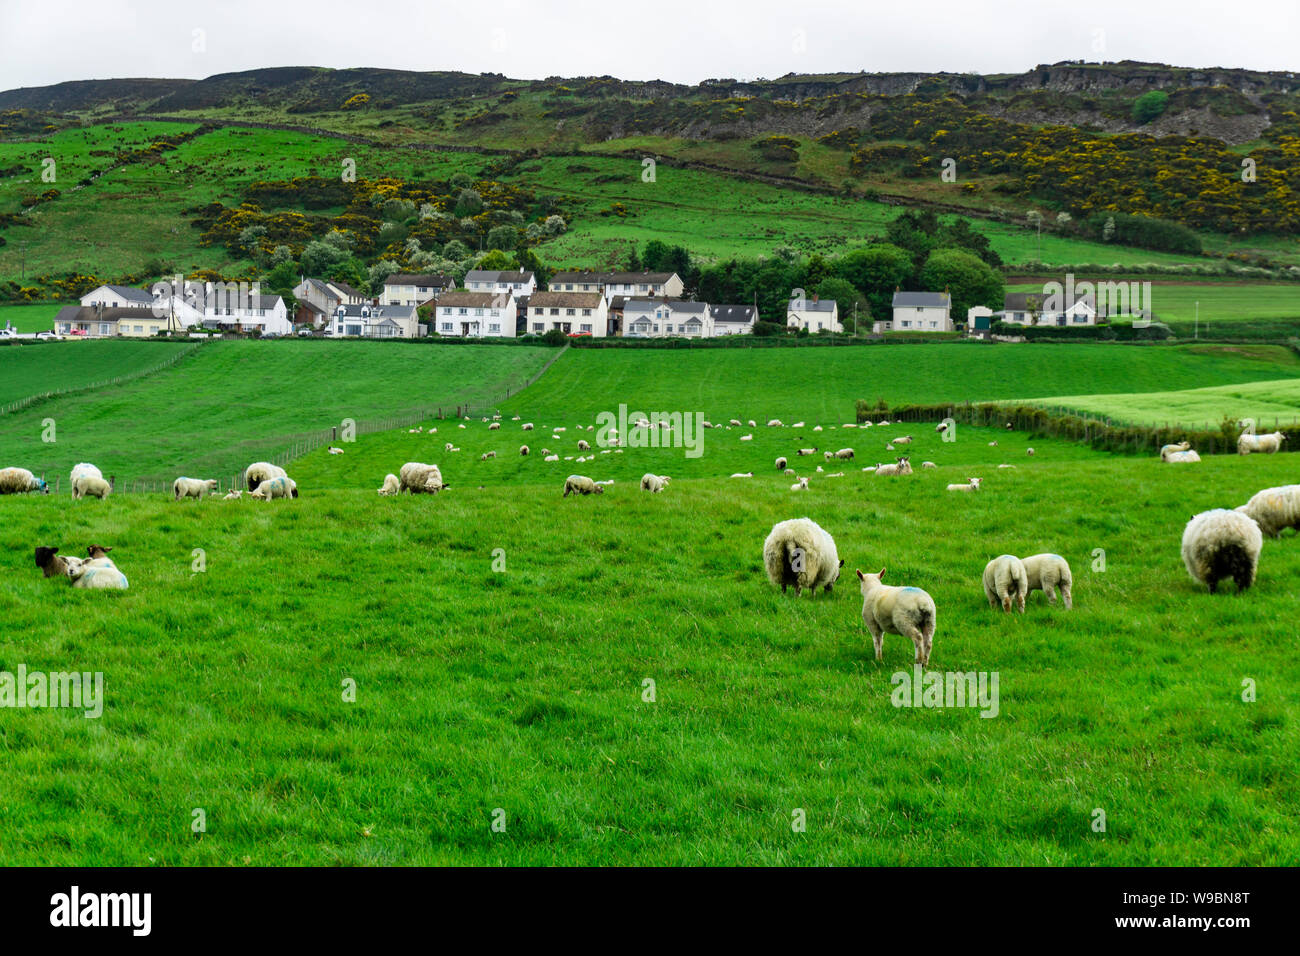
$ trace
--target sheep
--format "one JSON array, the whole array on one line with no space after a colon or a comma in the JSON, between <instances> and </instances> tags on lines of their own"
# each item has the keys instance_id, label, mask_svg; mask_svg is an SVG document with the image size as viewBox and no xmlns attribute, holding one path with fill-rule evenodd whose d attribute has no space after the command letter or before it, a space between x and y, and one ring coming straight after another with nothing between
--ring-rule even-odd
<instances>
[{"instance_id":1,"label":"sheep","mask_svg":"<svg viewBox=\"0 0 1300 956\"><path fill-rule=\"evenodd\" d=\"M775 585L780 584L783 594L792 584L798 597L807 588L814 598L818 587L822 587L829 594L839 577L843 562L839 557L833 537L813 521L805 517L780 522L773 526L764 543L763 554L764 565L770 581Z\"/></svg>"},{"instance_id":2,"label":"sheep","mask_svg":"<svg viewBox=\"0 0 1300 956\"><path fill-rule=\"evenodd\" d=\"M780 472L784 472L788 466L788 462L787 458L783 456L780 456L775 459L775 468Z\"/></svg>"},{"instance_id":3,"label":"sheep","mask_svg":"<svg viewBox=\"0 0 1300 956\"><path fill-rule=\"evenodd\" d=\"M178 477L173 484L174 500L179 500L183 497L201 498L206 494L215 494L218 489L218 482L214 480L193 479L185 477Z\"/></svg>"},{"instance_id":4,"label":"sheep","mask_svg":"<svg viewBox=\"0 0 1300 956\"><path fill-rule=\"evenodd\" d=\"M570 475L565 480L563 497L567 497L571 494L578 495L603 494L603 486L595 482L587 476Z\"/></svg>"},{"instance_id":5,"label":"sheep","mask_svg":"<svg viewBox=\"0 0 1300 956\"><path fill-rule=\"evenodd\" d=\"M241 498L243 493L242 489L233 489L233 488L223 496L223 500L237 500Z\"/></svg>"},{"instance_id":6,"label":"sheep","mask_svg":"<svg viewBox=\"0 0 1300 956\"><path fill-rule=\"evenodd\" d=\"M534 424L530 422L528 423L523 423L521 427L524 431L534 430Z\"/></svg>"},{"instance_id":7,"label":"sheep","mask_svg":"<svg viewBox=\"0 0 1300 956\"><path fill-rule=\"evenodd\" d=\"M1028 447L1026 451L1027 456L1032 457L1035 455L1035 449L1032 447Z\"/></svg>"},{"instance_id":8,"label":"sheep","mask_svg":"<svg viewBox=\"0 0 1300 956\"><path fill-rule=\"evenodd\" d=\"M934 462L930 461L923 461L921 465L922 469L937 469L938 466Z\"/></svg>"},{"instance_id":9,"label":"sheep","mask_svg":"<svg viewBox=\"0 0 1300 956\"><path fill-rule=\"evenodd\" d=\"M993 440L988 443L989 448L990 447L997 447L999 444L997 440Z\"/></svg>"},{"instance_id":10,"label":"sheep","mask_svg":"<svg viewBox=\"0 0 1300 956\"><path fill-rule=\"evenodd\" d=\"M69 577L86 560L78 557L57 555L58 547L37 546L34 555L36 566L42 569L45 578L60 576Z\"/></svg>"},{"instance_id":11,"label":"sheep","mask_svg":"<svg viewBox=\"0 0 1300 956\"><path fill-rule=\"evenodd\" d=\"M660 476L648 473L641 478L640 487L642 491L657 493L663 491L670 480L669 476Z\"/></svg>"},{"instance_id":12,"label":"sheep","mask_svg":"<svg viewBox=\"0 0 1300 956\"><path fill-rule=\"evenodd\" d=\"M1062 557L1053 553L1043 553L1024 558L1021 562L1026 572L1027 592L1043 590L1050 604L1056 604L1056 592L1058 587L1066 610L1072 609L1072 573L1067 561Z\"/></svg>"},{"instance_id":13,"label":"sheep","mask_svg":"<svg viewBox=\"0 0 1300 956\"><path fill-rule=\"evenodd\" d=\"M797 456L810 456L816 453L817 449L816 447L808 449L801 448L797 450Z\"/></svg>"},{"instance_id":14,"label":"sheep","mask_svg":"<svg viewBox=\"0 0 1300 956\"><path fill-rule=\"evenodd\" d=\"M891 443L886 445L886 451L891 452L895 451L895 446Z\"/></svg>"},{"instance_id":15,"label":"sheep","mask_svg":"<svg viewBox=\"0 0 1300 956\"><path fill-rule=\"evenodd\" d=\"M942 433L946 431L948 427L947 422L942 422L936 426L935 431L938 433Z\"/></svg>"},{"instance_id":16,"label":"sheep","mask_svg":"<svg viewBox=\"0 0 1300 956\"><path fill-rule=\"evenodd\" d=\"M454 447L454 442L446 442L444 446L444 451L449 452L453 451Z\"/></svg>"},{"instance_id":17,"label":"sheep","mask_svg":"<svg viewBox=\"0 0 1300 956\"><path fill-rule=\"evenodd\" d=\"M1211 593L1216 593L1219 580L1230 577L1235 581L1239 594L1254 583L1259 555L1262 548L1262 533L1259 524L1245 513L1223 509L1213 509L1193 516L1186 526L1182 538L1181 552L1185 566L1192 579L1205 584Z\"/></svg>"},{"instance_id":18,"label":"sheep","mask_svg":"<svg viewBox=\"0 0 1300 956\"><path fill-rule=\"evenodd\" d=\"M397 475L389 473L385 478L381 487L377 489L377 493L382 496L395 496L400 492L401 488L400 480Z\"/></svg>"},{"instance_id":19,"label":"sheep","mask_svg":"<svg viewBox=\"0 0 1300 956\"><path fill-rule=\"evenodd\" d=\"M968 483L948 484L946 489L951 492L955 491L960 492L974 492L979 491L982 479L977 477L968 478Z\"/></svg>"},{"instance_id":20,"label":"sheep","mask_svg":"<svg viewBox=\"0 0 1300 956\"><path fill-rule=\"evenodd\" d=\"M772 419L767 422L767 427L783 427L783 423L778 419Z\"/></svg>"},{"instance_id":21,"label":"sheep","mask_svg":"<svg viewBox=\"0 0 1300 956\"><path fill-rule=\"evenodd\" d=\"M555 427L551 430L555 433L562 433L566 431L568 427Z\"/></svg>"},{"instance_id":22,"label":"sheep","mask_svg":"<svg viewBox=\"0 0 1300 956\"><path fill-rule=\"evenodd\" d=\"M70 488L74 499L80 498L78 480L80 478L89 478L102 479L103 475L100 469L91 463L82 462L75 465L70 474Z\"/></svg>"},{"instance_id":23,"label":"sheep","mask_svg":"<svg viewBox=\"0 0 1300 956\"><path fill-rule=\"evenodd\" d=\"M551 455L547 455L543 457L544 462L554 462L560 460L558 455L552 454Z\"/></svg>"},{"instance_id":24,"label":"sheep","mask_svg":"<svg viewBox=\"0 0 1300 956\"><path fill-rule=\"evenodd\" d=\"M796 474L795 470L787 467L782 473L789 476L795 476Z\"/></svg>"},{"instance_id":25,"label":"sheep","mask_svg":"<svg viewBox=\"0 0 1300 956\"><path fill-rule=\"evenodd\" d=\"M577 443L577 449L584 452L590 450L590 444L585 440L579 440Z\"/></svg>"},{"instance_id":26,"label":"sheep","mask_svg":"<svg viewBox=\"0 0 1300 956\"><path fill-rule=\"evenodd\" d=\"M877 426L880 427L888 427L891 423L887 420L883 420L879 422L878 421Z\"/></svg>"},{"instance_id":27,"label":"sheep","mask_svg":"<svg viewBox=\"0 0 1300 956\"><path fill-rule=\"evenodd\" d=\"M896 463L886 464L877 464L875 472L875 476L902 476L914 474L908 457L899 457Z\"/></svg>"},{"instance_id":28,"label":"sheep","mask_svg":"<svg viewBox=\"0 0 1300 956\"><path fill-rule=\"evenodd\" d=\"M428 464L416 462L408 462L403 465L399 471L399 491L405 491L413 494L420 493L435 493L441 490L444 486L440 470L436 464Z\"/></svg>"},{"instance_id":29,"label":"sheep","mask_svg":"<svg viewBox=\"0 0 1300 956\"><path fill-rule=\"evenodd\" d=\"M1245 504L1236 508L1237 512L1244 514L1252 519L1258 524L1263 535L1272 538L1278 538L1283 529L1290 527L1300 531L1300 484L1293 484L1265 489L1258 492Z\"/></svg>"},{"instance_id":30,"label":"sheep","mask_svg":"<svg viewBox=\"0 0 1300 956\"><path fill-rule=\"evenodd\" d=\"M823 430L823 426L819 425L815 425L812 430L815 432L819 432Z\"/></svg>"},{"instance_id":31,"label":"sheep","mask_svg":"<svg viewBox=\"0 0 1300 956\"><path fill-rule=\"evenodd\" d=\"M913 441L913 436L909 435L897 437L892 440L894 444L911 444Z\"/></svg>"},{"instance_id":32,"label":"sheep","mask_svg":"<svg viewBox=\"0 0 1300 956\"><path fill-rule=\"evenodd\" d=\"M791 427L794 428L801 428L805 427L805 422L802 421L794 423Z\"/></svg>"},{"instance_id":33,"label":"sheep","mask_svg":"<svg viewBox=\"0 0 1300 956\"><path fill-rule=\"evenodd\" d=\"M461 449L457 446L453 446L449 451L453 453L461 451Z\"/></svg>"},{"instance_id":34,"label":"sheep","mask_svg":"<svg viewBox=\"0 0 1300 956\"><path fill-rule=\"evenodd\" d=\"M834 457L836 453L828 450L823 453L825 461L830 461Z\"/></svg>"},{"instance_id":35,"label":"sheep","mask_svg":"<svg viewBox=\"0 0 1300 956\"><path fill-rule=\"evenodd\" d=\"M1190 442L1186 441L1176 443L1163 445L1160 450L1160 457L1162 461L1166 461L1169 455L1174 453L1186 451L1190 449Z\"/></svg>"},{"instance_id":36,"label":"sheep","mask_svg":"<svg viewBox=\"0 0 1300 956\"><path fill-rule=\"evenodd\" d=\"M284 476L271 478L259 484L258 489L250 493L250 497L268 501L274 499L299 497L297 486L293 479Z\"/></svg>"},{"instance_id":37,"label":"sheep","mask_svg":"<svg viewBox=\"0 0 1300 956\"><path fill-rule=\"evenodd\" d=\"M792 491L796 491L807 490L809 486L807 477L803 477L790 486Z\"/></svg>"},{"instance_id":38,"label":"sheep","mask_svg":"<svg viewBox=\"0 0 1300 956\"><path fill-rule=\"evenodd\" d=\"M520 456L525 457L529 455L530 451L529 446L525 445L521 445L519 451Z\"/></svg>"},{"instance_id":39,"label":"sheep","mask_svg":"<svg viewBox=\"0 0 1300 956\"><path fill-rule=\"evenodd\" d=\"M747 421L748 427L753 428L757 427L755 420L752 419Z\"/></svg>"},{"instance_id":40,"label":"sheep","mask_svg":"<svg viewBox=\"0 0 1300 956\"><path fill-rule=\"evenodd\" d=\"M244 474L245 486L250 492L255 491L260 483L271 478L280 477L286 477L286 473L283 469L268 462L255 462L247 467Z\"/></svg>"},{"instance_id":41,"label":"sheep","mask_svg":"<svg viewBox=\"0 0 1300 956\"><path fill-rule=\"evenodd\" d=\"M84 589L128 589L128 582L126 577L106 555L113 548L96 545L92 545L87 548L90 560L83 560L75 569L69 568L69 576L71 580L71 586Z\"/></svg>"},{"instance_id":42,"label":"sheep","mask_svg":"<svg viewBox=\"0 0 1300 956\"><path fill-rule=\"evenodd\" d=\"M752 434L748 434L743 436L738 439L743 442L748 441L752 441Z\"/></svg>"},{"instance_id":43,"label":"sheep","mask_svg":"<svg viewBox=\"0 0 1300 956\"><path fill-rule=\"evenodd\" d=\"M1005 429L1008 430L1013 430L1013 425L1010 421L1005 424Z\"/></svg>"},{"instance_id":44,"label":"sheep","mask_svg":"<svg viewBox=\"0 0 1300 956\"><path fill-rule=\"evenodd\" d=\"M844 448L835 452L833 457L840 460L854 460L854 450L851 448Z\"/></svg>"},{"instance_id":45,"label":"sheep","mask_svg":"<svg viewBox=\"0 0 1300 956\"><path fill-rule=\"evenodd\" d=\"M1018 467L1013 464L1002 463L997 466L998 469L1014 469Z\"/></svg>"},{"instance_id":46,"label":"sheep","mask_svg":"<svg viewBox=\"0 0 1300 956\"><path fill-rule=\"evenodd\" d=\"M488 425L488 430L499 430L501 426L499 422L493 422Z\"/></svg>"},{"instance_id":47,"label":"sheep","mask_svg":"<svg viewBox=\"0 0 1300 956\"><path fill-rule=\"evenodd\" d=\"M550 450L546 448L541 448L540 454L545 458L550 456L553 454Z\"/></svg>"},{"instance_id":48,"label":"sheep","mask_svg":"<svg viewBox=\"0 0 1300 956\"><path fill-rule=\"evenodd\" d=\"M857 427L856 423L846 423L841 426L843 428L855 428Z\"/></svg>"},{"instance_id":49,"label":"sheep","mask_svg":"<svg viewBox=\"0 0 1300 956\"><path fill-rule=\"evenodd\" d=\"M829 473L824 476L828 478L843 477L845 473L843 472L839 472L837 473Z\"/></svg>"},{"instance_id":50,"label":"sheep","mask_svg":"<svg viewBox=\"0 0 1300 956\"><path fill-rule=\"evenodd\" d=\"M495 459L496 455L496 451L488 451L483 453L480 457L480 461L485 461L489 459Z\"/></svg>"},{"instance_id":51,"label":"sheep","mask_svg":"<svg viewBox=\"0 0 1300 956\"><path fill-rule=\"evenodd\" d=\"M73 483L73 499L81 499L87 496L103 499L109 496L115 487L115 475L111 475L107 482L101 477L93 477L85 475L79 475Z\"/></svg>"},{"instance_id":52,"label":"sheep","mask_svg":"<svg viewBox=\"0 0 1300 956\"><path fill-rule=\"evenodd\" d=\"M1194 463L1202 461L1199 455L1195 450L1187 450L1189 451L1174 452L1169 454L1165 461L1167 463Z\"/></svg>"},{"instance_id":53,"label":"sheep","mask_svg":"<svg viewBox=\"0 0 1300 956\"><path fill-rule=\"evenodd\" d=\"M748 473L734 473L729 477L734 478L752 478L754 473L750 472Z\"/></svg>"},{"instance_id":54,"label":"sheep","mask_svg":"<svg viewBox=\"0 0 1300 956\"><path fill-rule=\"evenodd\" d=\"M0 470L0 494L18 494L32 492L49 493L48 485L43 478L38 478L29 470L18 467L9 467Z\"/></svg>"},{"instance_id":55,"label":"sheep","mask_svg":"<svg viewBox=\"0 0 1300 956\"><path fill-rule=\"evenodd\" d=\"M914 587L887 586L880 583L887 570L883 567L878 574L866 574L857 569L863 601L862 618L872 636L876 661L882 659L884 633L895 633L912 639L915 649L915 663L923 667L928 666L936 625L936 608L932 597L922 589Z\"/></svg>"},{"instance_id":56,"label":"sheep","mask_svg":"<svg viewBox=\"0 0 1300 956\"><path fill-rule=\"evenodd\" d=\"M330 446L328 449L328 454L333 455L341 455L345 453L343 449L338 447Z\"/></svg>"},{"instance_id":57,"label":"sheep","mask_svg":"<svg viewBox=\"0 0 1300 956\"><path fill-rule=\"evenodd\" d=\"M1286 435L1279 430L1272 433L1260 435L1242 434L1238 440L1238 454L1246 455L1252 452L1271 454L1280 450L1281 443L1286 440Z\"/></svg>"},{"instance_id":58,"label":"sheep","mask_svg":"<svg viewBox=\"0 0 1300 956\"><path fill-rule=\"evenodd\" d=\"M983 573L983 589L991 607L997 608L999 601L1004 612L1010 612L1014 603L1020 613L1024 612L1026 595L1028 588L1027 573L1021 560L1013 555L1003 554L988 562Z\"/></svg>"}]
</instances>

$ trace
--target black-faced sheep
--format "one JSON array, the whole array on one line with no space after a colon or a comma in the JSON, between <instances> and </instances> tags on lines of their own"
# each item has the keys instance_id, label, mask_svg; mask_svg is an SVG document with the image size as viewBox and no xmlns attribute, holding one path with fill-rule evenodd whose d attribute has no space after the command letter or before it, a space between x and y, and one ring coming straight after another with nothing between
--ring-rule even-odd
<instances>
[{"instance_id":1,"label":"black-faced sheep","mask_svg":"<svg viewBox=\"0 0 1300 956\"><path fill-rule=\"evenodd\" d=\"M77 557L57 555L58 547L37 546L35 550L35 565L43 570L44 577L64 576L69 578L74 570L78 569L85 559Z\"/></svg>"},{"instance_id":2,"label":"black-faced sheep","mask_svg":"<svg viewBox=\"0 0 1300 956\"><path fill-rule=\"evenodd\" d=\"M784 472L788 466L788 461L786 457L780 456L775 459L775 467L777 471Z\"/></svg>"},{"instance_id":3,"label":"black-faced sheep","mask_svg":"<svg viewBox=\"0 0 1300 956\"><path fill-rule=\"evenodd\" d=\"M1239 592L1248 588L1254 583L1259 555L1262 549L1262 535L1259 525L1243 512L1214 509L1193 516L1185 528L1182 539L1181 553L1186 569L1193 579L1206 585L1211 593L1215 593L1220 579L1233 578Z\"/></svg>"},{"instance_id":4,"label":"black-faced sheep","mask_svg":"<svg viewBox=\"0 0 1300 956\"><path fill-rule=\"evenodd\" d=\"M780 585L783 592L793 584L797 597L807 588L814 597L819 586L829 593L838 579L843 563L839 558L835 543L831 535L807 517L782 521L774 526L764 542L763 553L764 565L770 581L775 585Z\"/></svg>"}]
</instances>

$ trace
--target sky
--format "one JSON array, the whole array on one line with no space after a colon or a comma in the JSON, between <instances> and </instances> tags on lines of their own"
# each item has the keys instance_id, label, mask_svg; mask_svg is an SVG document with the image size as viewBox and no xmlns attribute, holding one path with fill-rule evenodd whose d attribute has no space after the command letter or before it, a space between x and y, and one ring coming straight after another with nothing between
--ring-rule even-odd
<instances>
[{"instance_id":1,"label":"sky","mask_svg":"<svg viewBox=\"0 0 1300 956\"><path fill-rule=\"evenodd\" d=\"M196 78L269 66L373 67L501 73L519 79L589 75L694 83L706 78L769 79L792 72L1017 72L1070 58L1094 61L1143 60L1195 67L1231 67L1300 72L1300 3L1295 0L919 0L798 0L474 0L419 2L380 0L236 0L206 3L194 0L0 0L0 90L77 80L134 77Z\"/></svg>"}]
</instances>

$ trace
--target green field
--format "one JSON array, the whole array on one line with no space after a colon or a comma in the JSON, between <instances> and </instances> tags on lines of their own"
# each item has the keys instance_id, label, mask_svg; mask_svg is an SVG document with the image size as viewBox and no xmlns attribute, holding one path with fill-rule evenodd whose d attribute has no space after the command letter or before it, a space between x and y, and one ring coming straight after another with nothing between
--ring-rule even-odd
<instances>
[{"instance_id":1,"label":"green field","mask_svg":"<svg viewBox=\"0 0 1300 956\"><path fill-rule=\"evenodd\" d=\"M21 333L32 333L52 329L54 317L62 306L56 303L43 303L26 305L0 305L0 328L11 327Z\"/></svg>"},{"instance_id":2,"label":"green field","mask_svg":"<svg viewBox=\"0 0 1300 956\"><path fill-rule=\"evenodd\" d=\"M0 406L56 389L75 389L148 370L175 356L177 352L192 346L188 343L147 342L119 339L91 342L69 341L65 343L11 345L0 348Z\"/></svg>"},{"instance_id":3,"label":"green field","mask_svg":"<svg viewBox=\"0 0 1300 956\"><path fill-rule=\"evenodd\" d=\"M1217 428L1225 417L1238 421L1249 417L1255 420L1259 431L1271 431L1280 426L1293 426L1300 422L1300 378L1194 389L1149 393L1060 396L1041 400L1042 404L1067 408L1127 423L1180 426L1188 428Z\"/></svg>"}]
</instances>

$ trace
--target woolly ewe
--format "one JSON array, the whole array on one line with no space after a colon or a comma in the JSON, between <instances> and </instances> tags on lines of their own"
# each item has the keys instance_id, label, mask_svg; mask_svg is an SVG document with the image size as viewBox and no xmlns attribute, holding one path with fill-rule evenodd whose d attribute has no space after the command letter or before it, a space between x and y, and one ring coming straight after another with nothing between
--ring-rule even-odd
<instances>
[{"instance_id":1,"label":"woolly ewe","mask_svg":"<svg viewBox=\"0 0 1300 956\"><path fill-rule=\"evenodd\" d=\"M817 588L822 587L829 593L838 579L843 562L839 558L835 543L831 535L807 517L783 521L774 526L764 542L763 553L764 565L770 581L781 586L783 593L792 584L798 597L807 588L815 598Z\"/></svg>"},{"instance_id":2,"label":"woolly ewe","mask_svg":"<svg viewBox=\"0 0 1300 956\"><path fill-rule=\"evenodd\" d=\"M968 478L968 483L950 484L947 485L947 490L951 492L974 492L979 490L983 479L976 477Z\"/></svg>"},{"instance_id":3,"label":"woolly ewe","mask_svg":"<svg viewBox=\"0 0 1300 956\"><path fill-rule=\"evenodd\" d=\"M577 475L570 475L565 481L563 497L567 497L571 494L577 494L586 495L603 493L603 487L588 477Z\"/></svg>"},{"instance_id":4,"label":"woolly ewe","mask_svg":"<svg viewBox=\"0 0 1300 956\"><path fill-rule=\"evenodd\" d=\"M924 590L914 587L885 586L880 582L887 570L883 567L878 574L864 574L860 569L856 572L860 581L863 600L862 618L872 636L876 660L882 660L884 633L893 633L911 638L915 648L915 662L923 667L928 665L936 626L936 609L932 597Z\"/></svg>"},{"instance_id":5,"label":"woolly ewe","mask_svg":"<svg viewBox=\"0 0 1300 956\"><path fill-rule=\"evenodd\" d=\"M1215 509L1193 516L1185 528L1182 539L1182 558L1189 574L1194 580L1205 583L1211 593L1216 593L1219 580L1231 577L1241 592L1254 583L1259 555L1262 548L1262 535L1259 525L1243 512Z\"/></svg>"},{"instance_id":6,"label":"woolly ewe","mask_svg":"<svg viewBox=\"0 0 1300 956\"><path fill-rule=\"evenodd\" d=\"M1245 505L1239 506L1235 510L1251 518L1258 524L1263 535L1272 538L1278 538L1282 530L1288 527L1300 530L1300 484L1294 484L1265 489L1255 494Z\"/></svg>"}]
</instances>

